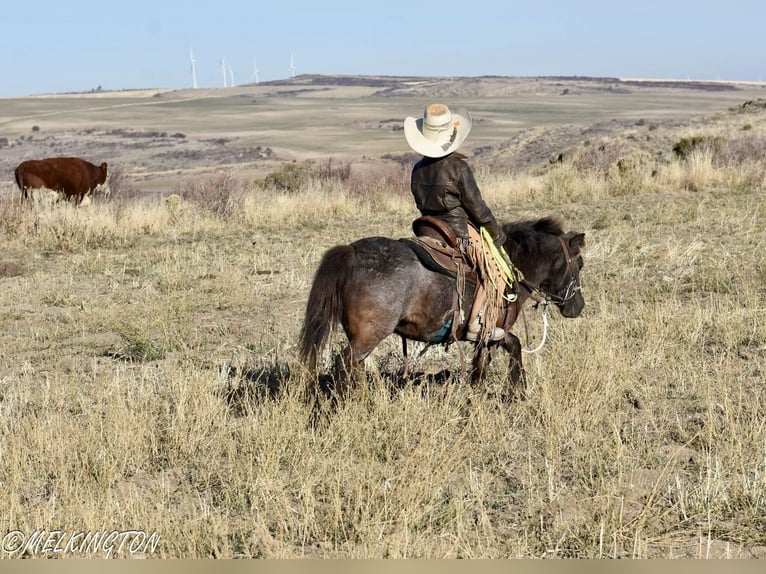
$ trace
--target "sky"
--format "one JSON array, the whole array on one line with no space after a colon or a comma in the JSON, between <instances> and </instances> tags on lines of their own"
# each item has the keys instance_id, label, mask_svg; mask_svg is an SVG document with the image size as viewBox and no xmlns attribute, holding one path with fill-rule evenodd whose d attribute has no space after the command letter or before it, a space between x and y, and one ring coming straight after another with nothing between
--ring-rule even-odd
<instances>
[{"instance_id":1,"label":"sky","mask_svg":"<svg viewBox=\"0 0 766 574\"><path fill-rule=\"evenodd\" d=\"M458 76L580 76L753 81L766 81L766 0L527 0L442 0L314 0L299 2L287 0L131 0L115 2L108 0L15 0L4 3L0 16L0 98L73 91L192 87L191 50L194 54L197 83L201 88L223 86L222 59L225 64L227 86L253 82L257 77L261 82L289 78L292 57L295 74Z\"/></svg>"}]
</instances>

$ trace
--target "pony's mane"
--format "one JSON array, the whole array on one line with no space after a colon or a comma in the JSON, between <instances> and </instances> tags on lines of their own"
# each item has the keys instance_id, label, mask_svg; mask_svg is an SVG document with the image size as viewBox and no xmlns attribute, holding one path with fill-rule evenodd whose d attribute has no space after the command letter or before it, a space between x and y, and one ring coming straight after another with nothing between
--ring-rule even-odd
<instances>
[{"instance_id":1,"label":"pony's mane","mask_svg":"<svg viewBox=\"0 0 766 574\"><path fill-rule=\"evenodd\" d=\"M561 222L555 217L548 216L537 220L526 220L507 223L503 225L503 229L507 236L508 240L519 245L527 246L535 242L535 237L542 233L558 236L564 233Z\"/></svg>"}]
</instances>

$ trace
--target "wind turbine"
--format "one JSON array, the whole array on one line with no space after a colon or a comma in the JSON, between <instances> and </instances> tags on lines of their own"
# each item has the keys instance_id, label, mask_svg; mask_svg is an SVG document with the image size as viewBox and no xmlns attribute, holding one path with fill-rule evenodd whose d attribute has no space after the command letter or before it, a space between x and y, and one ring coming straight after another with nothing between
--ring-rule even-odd
<instances>
[{"instance_id":1,"label":"wind turbine","mask_svg":"<svg viewBox=\"0 0 766 574\"><path fill-rule=\"evenodd\" d=\"M223 81L223 88L227 87L226 69L226 65L223 57L220 61L222 71Z\"/></svg>"},{"instance_id":2,"label":"wind turbine","mask_svg":"<svg viewBox=\"0 0 766 574\"><path fill-rule=\"evenodd\" d=\"M198 88L195 65L196 61L195 61L192 48L190 48L191 74L192 72L192 86L194 89Z\"/></svg>"},{"instance_id":3,"label":"wind turbine","mask_svg":"<svg viewBox=\"0 0 766 574\"><path fill-rule=\"evenodd\" d=\"M230 65L228 65L229 74L230 78L230 82L229 85L230 87L234 87L235 83L234 82L234 73Z\"/></svg>"},{"instance_id":4,"label":"wind turbine","mask_svg":"<svg viewBox=\"0 0 766 574\"><path fill-rule=\"evenodd\" d=\"M294 55L295 54L291 52L290 68L289 69L290 77L293 78L295 77Z\"/></svg>"},{"instance_id":5,"label":"wind turbine","mask_svg":"<svg viewBox=\"0 0 766 574\"><path fill-rule=\"evenodd\" d=\"M254 59L253 79L256 84L259 84L259 72L257 66L257 61Z\"/></svg>"}]
</instances>

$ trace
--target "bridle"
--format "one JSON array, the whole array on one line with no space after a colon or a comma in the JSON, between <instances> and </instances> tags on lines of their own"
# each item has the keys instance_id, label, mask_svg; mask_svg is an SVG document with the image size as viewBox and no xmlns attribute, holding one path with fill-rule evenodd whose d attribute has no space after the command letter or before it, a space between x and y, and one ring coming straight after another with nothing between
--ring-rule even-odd
<instances>
[{"instance_id":1,"label":"bridle","mask_svg":"<svg viewBox=\"0 0 766 574\"><path fill-rule=\"evenodd\" d=\"M548 326L547 311L547 306L552 303L561 308L567 302L572 299L581 288L577 279L577 275L570 270L574 262L581 258L581 254L572 257L564 240L559 235L557 238L561 244L565 257L567 266L564 271L564 276L569 275L569 279L563 296L546 293L538 287L531 284L522 277L517 282L522 286L529 291L529 296L535 300L533 308L542 307L543 333L542 338L538 346L533 349L521 349L521 352L531 354L536 353L544 347L547 337ZM526 327L526 318L522 307L521 312L524 317L525 329ZM527 340L529 340L529 334L527 331Z\"/></svg>"},{"instance_id":2,"label":"bridle","mask_svg":"<svg viewBox=\"0 0 766 574\"><path fill-rule=\"evenodd\" d=\"M564 276L569 275L569 279L563 295L550 294L531 284L523 278L519 279L519 284L524 287L535 301L534 307L542 306L544 307L552 303L560 307L572 299L581 288L578 282L577 276L574 272L570 272L574 262L581 258L581 253L573 257L570 253L566 243L560 236L557 237L562 247L566 261L566 267L564 271Z\"/></svg>"},{"instance_id":3,"label":"bridle","mask_svg":"<svg viewBox=\"0 0 766 574\"><path fill-rule=\"evenodd\" d=\"M561 306L574 297L577 292L581 290L577 275L573 272L569 273L574 262L581 258L581 254L578 253L575 257L571 256L566 243L561 237L558 237L565 255L567 266L564 272L565 275L569 274L570 277L563 296L551 296L554 303Z\"/></svg>"}]
</instances>

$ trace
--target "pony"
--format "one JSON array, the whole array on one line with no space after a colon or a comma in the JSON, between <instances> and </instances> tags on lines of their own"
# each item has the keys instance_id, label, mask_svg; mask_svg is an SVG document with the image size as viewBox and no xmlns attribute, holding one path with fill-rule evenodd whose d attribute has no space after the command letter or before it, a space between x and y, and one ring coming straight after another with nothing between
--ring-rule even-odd
<instances>
[{"instance_id":1,"label":"pony","mask_svg":"<svg viewBox=\"0 0 766 574\"><path fill-rule=\"evenodd\" d=\"M456 278L433 270L424 265L408 242L384 237L366 237L345 245L338 245L325 252L315 273L308 299L298 347L301 360L314 374L318 373L320 357L337 326L341 325L349 342L335 360L335 389L339 396L344 396L350 375L386 337L395 333L403 338L406 357L406 340L448 344L461 339L460 330L450 329L450 318L455 317L456 305L466 312L470 308L471 296L456 298ZM521 341L511 331L525 301L530 298L543 305L554 304L565 318L579 317L585 304L580 284L580 271L583 265L584 233L564 232L560 221L552 216L539 219L502 224L507 237L504 247L511 261L522 277L506 289L496 325L505 328L505 338L500 341L475 345L472 363L471 384L477 384L485 375L497 345L510 354L507 384L512 398L522 398L525 392L526 380L523 368Z\"/></svg>"}]
</instances>

